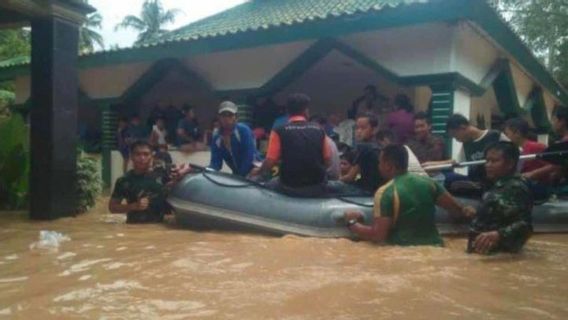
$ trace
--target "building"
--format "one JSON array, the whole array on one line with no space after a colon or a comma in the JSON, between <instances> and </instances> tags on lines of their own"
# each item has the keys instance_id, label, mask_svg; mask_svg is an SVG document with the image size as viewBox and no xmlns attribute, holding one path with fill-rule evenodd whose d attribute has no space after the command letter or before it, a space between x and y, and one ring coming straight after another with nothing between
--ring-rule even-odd
<instances>
[{"instance_id":1,"label":"building","mask_svg":"<svg viewBox=\"0 0 568 320\"><path fill-rule=\"evenodd\" d=\"M194 105L199 117L206 120L214 118L217 103L225 96L241 103L252 97L272 97L279 102L290 92L299 91L307 93L313 98L315 112L343 114L366 85L375 84L381 94L391 98L398 93L406 93L419 109L431 108L434 131L445 134L445 121L451 113L461 113L490 127L492 115L523 116L542 133L548 132L551 109L557 104L568 104L567 93L485 0L252 0L234 8L170 32L159 40L131 48L101 52L82 56L79 60L80 104L79 114L83 122L102 129L104 135L105 179L109 184L111 180L110 156L114 138L114 123L118 114L140 113L144 118L155 104ZM29 104L30 88L29 66L25 62L0 66L0 79L14 79L16 83L16 99L19 104Z\"/></svg>"}]
</instances>

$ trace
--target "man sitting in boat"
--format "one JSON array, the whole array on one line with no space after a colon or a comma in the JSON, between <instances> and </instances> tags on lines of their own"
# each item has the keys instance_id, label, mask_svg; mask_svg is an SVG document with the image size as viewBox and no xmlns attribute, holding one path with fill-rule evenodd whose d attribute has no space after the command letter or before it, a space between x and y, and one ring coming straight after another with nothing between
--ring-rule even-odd
<instances>
[{"instance_id":1,"label":"man sitting in boat","mask_svg":"<svg viewBox=\"0 0 568 320\"><path fill-rule=\"evenodd\" d=\"M415 175L408 172L408 154L406 148L400 145L389 145L382 150L378 165L382 176L391 180L376 191L374 202L374 219L371 225L365 225L359 222L363 215L359 212L346 212L344 216L349 229L363 239L378 242L385 242L389 244L406 246L415 245L431 245L440 246L444 244L435 224L435 213L437 205L458 216L470 216L474 210L470 207L466 207L457 202L442 186L429 177Z\"/></svg>"},{"instance_id":2,"label":"man sitting in boat","mask_svg":"<svg viewBox=\"0 0 568 320\"><path fill-rule=\"evenodd\" d=\"M326 176L326 169L329 165L331 154L330 147L324 131L316 124L307 121L308 111L311 100L307 95L298 93L289 95L287 102L287 111L289 115L288 123L273 130L270 135L266 159L258 171L252 171L251 176L270 172L272 168L280 162L280 177L270 182L266 186L289 194L301 196L316 196L325 194Z\"/></svg>"},{"instance_id":3,"label":"man sitting in boat","mask_svg":"<svg viewBox=\"0 0 568 320\"><path fill-rule=\"evenodd\" d=\"M209 168L213 169L218 171L222 169L223 162L227 164L234 174L239 176L246 177L254 167L253 163L256 159L257 153L252 132L248 126L241 123L237 123L237 114L238 108L232 101L225 101L220 104L218 114L219 116L220 130L213 135L211 145L211 158Z\"/></svg>"},{"instance_id":4,"label":"man sitting in boat","mask_svg":"<svg viewBox=\"0 0 568 320\"><path fill-rule=\"evenodd\" d=\"M181 178L181 174L172 179L168 175L169 171L156 171L152 170L153 157L151 145L145 141L136 141L131 146L130 153L133 169L129 171L123 176L116 181L113 192L109 201L109 211L112 213L127 213L127 223L155 223L163 221L164 215L167 210L167 205L166 201L167 189ZM180 172L189 172L185 168L181 168ZM122 204L125 199L127 204Z\"/></svg>"},{"instance_id":5,"label":"man sitting in boat","mask_svg":"<svg viewBox=\"0 0 568 320\"><path fill-rule=\"evenodd\" d=\"M518 147L509 142L498 142L489 146L485 152L486 163L485 168L487 180L493 184L483 195L477 210L476 216L472 223L468 245L468 252L473 252L484 254L500 251L511 252L518 252L523 246L532 232L532 224L531 213L533 206L533 198L525 179L515 173L520 153Z\"/></svg>"},{"instance_id":6,"label":"man sitting in boat","mask_svg":"<svg viewBox=\"0 0 568 320\"><path fill-rule=\"evenodd\" d=\"M364 113L357 116L355 133L357 142L355 151L356 155L353 166L347 174L341 176L340 180L347 183L353 183L362 189L373 194L384 181L379 172L377 164L379 156L380 149L375 139L379 123L377 117L371 113Z\"/></svg>"},{"instance_id":7,"label":"man sitting in boat","mask_svg":"<svg viewBox=\"0 0 568 320\"><path fill-rule=\"evenodd\" d=\"M504 134L497 130L482 130L472 125L467 118L460 114L454 114L447 119L446 128L450 136L463 144L457 160L452 159L448 160L423 163L423 167L427 167L433 165L454 164L458 162L483 160L484 156L484 151L487 146L498 141L510 141ZM465 176L452 172L446 174L446 186L453 189L452 184L458 181L469 181L477 183L483 180L485 175L483 166L469 167L468 176Z\"/></svg>"}]
</instances>

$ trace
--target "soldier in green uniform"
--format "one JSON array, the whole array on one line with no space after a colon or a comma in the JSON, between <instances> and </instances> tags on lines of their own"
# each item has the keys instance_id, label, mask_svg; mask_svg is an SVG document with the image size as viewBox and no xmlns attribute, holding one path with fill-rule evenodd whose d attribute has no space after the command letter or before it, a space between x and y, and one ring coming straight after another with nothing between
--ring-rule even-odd
<instances>
[{"instance_id":1,"label":"soldier in green uniform","mask_svg":"<svg viewBox=\"0 0 568 320\"><path fill-rule=\"evenodd\" d=\"M109 211L113 213L127 213L127 223L154 223L163 221L164 215L167 210L166 196L168 188L181 178L182 174L176 174L172 180L168 176L169 172L154 170L152 168L153 158L152 153L152 149L149 143L144 141L139 141L132 144L130 154L133 165L133 169L117 180L109 203ZM176 171L184 174L188 172L187 168L181 168L182 170ZM126 203L122 202L126 199Z\"/></svg>"},{"instance_id":2,"label":"soldier in green uniform","mask_svg":"<svg viewBox=\"0 0 568 320\"><path fill-rule=\"evenodd\" d=\"M362 239L396 245L429 245L440 246L444 244L435 224L435 217L436 205L440 206L449 212L458 216L469 216L474 210L470 207L466 207L457 202L442 186L430 178L408 173L408 154L405 146L395 145L388 145L381 151L379 165L380 175L391 180L380 188L375 194L374 203L374 219L370 226L359 222L363 215L359 212L346 212L344 216L350 230L356 234Z\"/></svg>"},{"instance_id":3,"label":"soldier in green uniform","mask_svg":"<svg viewBox=\"0 0 568 320\"><path fill-rule=\"evenodd\" d=\"M485 152L486 163L485 168L488 181L492 184L484 194L477 210L477 214L471 225L471 231L468 246L468 252L473 252L485 254L501 251L508 252L518 252L523 246L531 234L532 230L531 212L533 207L533 200L532 195L524 178L515 173L519 157L519 149L513 144L509 142L497 142L487 148Z\"/></svg>"}]
</instances>

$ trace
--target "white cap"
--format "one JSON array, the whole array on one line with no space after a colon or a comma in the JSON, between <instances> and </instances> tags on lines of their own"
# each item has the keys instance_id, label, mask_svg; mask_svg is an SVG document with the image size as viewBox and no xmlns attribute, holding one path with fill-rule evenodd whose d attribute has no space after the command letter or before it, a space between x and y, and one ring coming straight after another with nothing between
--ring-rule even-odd
<instances>
[{"instance_id":1,"label":"white cap","mask_svg":"<svg viewBox=\"0 0 568 320\"><path fill-rule=\"evenodd\" d=\"M229 112L235 114L237 113L238 109L237 105L230 101L224 101L219 105L219 109L218 113L220 114L224 112Z\"/></svg>"}]
</instances>

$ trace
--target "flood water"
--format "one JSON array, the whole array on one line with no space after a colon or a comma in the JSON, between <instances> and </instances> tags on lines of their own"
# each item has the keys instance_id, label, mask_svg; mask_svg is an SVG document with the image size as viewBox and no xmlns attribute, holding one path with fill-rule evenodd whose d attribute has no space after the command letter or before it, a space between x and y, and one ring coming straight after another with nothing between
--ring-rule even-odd
<instances>
[{"instance_id":1,"label":"flood water","mask_svg":"<svg viewBox=\"0 0 568 320\"><path fill-rule=\"evenodd\" d=\"M83 216L50 222L30 222L23 213L0 213L0 318L23 319L355 319L566 319L568 315L568 235L539 235L531 239L523 254L485 257L464 254L465 239L446 239L446 248L420 247L407 248L385 247L342 239L317 239L292 236L270 237L250 234L203 232L178 229L172 221L162 225L125 225L123 216L107 214L103 198L96 208ZM56 248L42 247L37 244L40 230L58 231L71 239Z\"/></svg>"}]
</instances>

